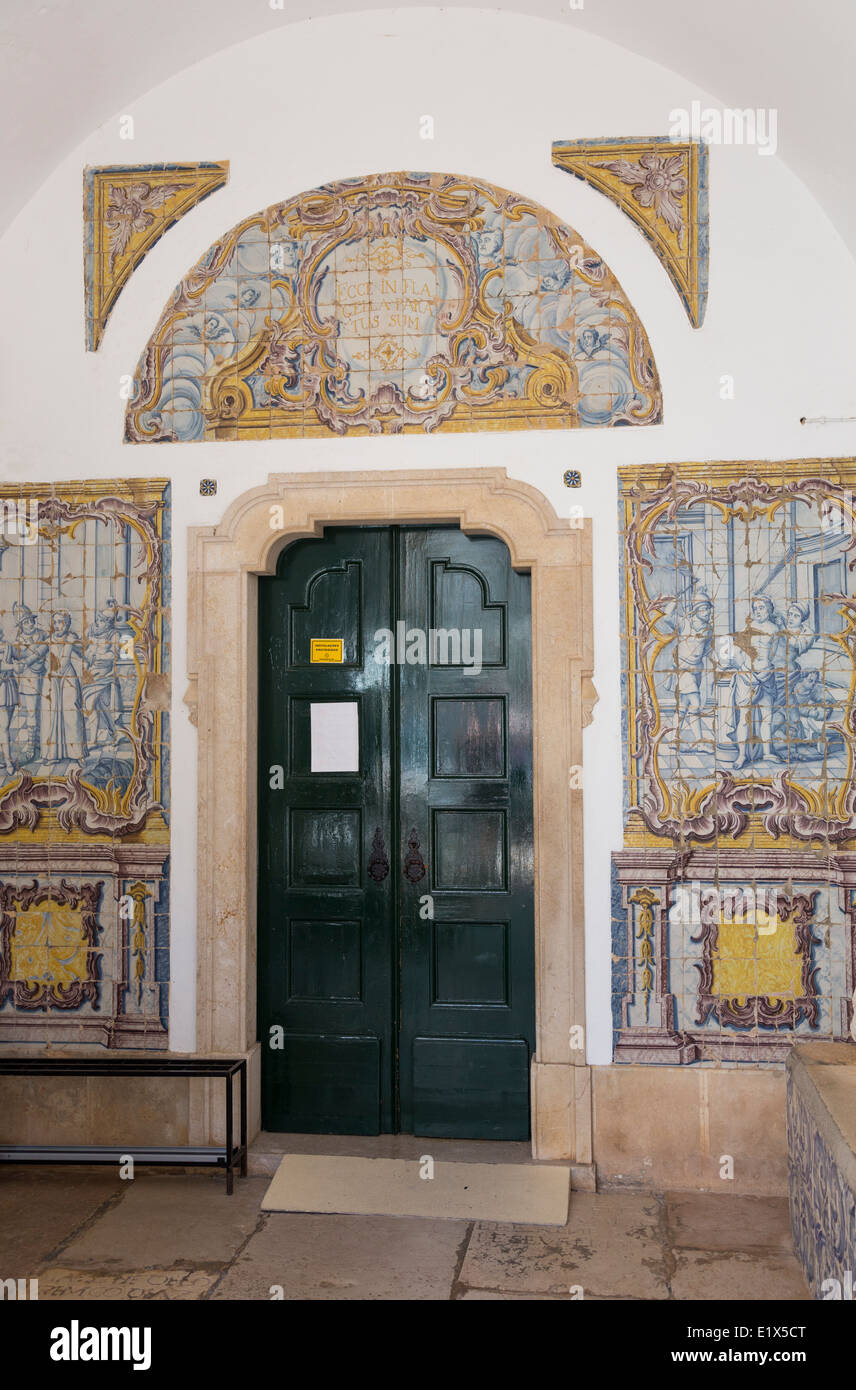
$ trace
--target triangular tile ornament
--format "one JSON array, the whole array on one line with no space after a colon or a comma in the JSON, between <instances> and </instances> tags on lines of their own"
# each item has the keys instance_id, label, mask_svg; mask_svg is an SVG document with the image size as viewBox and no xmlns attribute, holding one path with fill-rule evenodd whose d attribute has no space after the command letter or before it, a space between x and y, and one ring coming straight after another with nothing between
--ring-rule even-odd
<instances>
[{"instance_id":1,"label":"triangular tile ornament","mask_svg":"<svg viewBox=\"0 0 856 1390\"><path fill-rule=\"evenodd\" d=\"M228 181L229 161L180 164L134 165L91 167L84 170L84 267L87 351L98 349L113 306L134 270L162 235L192 208Z\"/></svg>"},{"instance_id":2,"label":"triangular tile ornament","mask_svg":"<svg viewBox=\"0 0 856 1390\"><path fill-rule=\"evenodd\" d=\"M677 142L663 136L641 139L627 138L553 142L552 163L586 182L616 203L641 229L672 279L693 326L701 327L707 303L709 248L708 217L708 150L703 142Z\"/></svg>"}]
</instances>

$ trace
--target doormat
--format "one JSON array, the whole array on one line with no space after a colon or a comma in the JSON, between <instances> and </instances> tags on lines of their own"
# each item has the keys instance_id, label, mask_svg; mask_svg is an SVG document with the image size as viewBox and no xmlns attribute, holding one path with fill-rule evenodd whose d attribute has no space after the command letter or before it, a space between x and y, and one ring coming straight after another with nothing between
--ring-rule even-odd
<instances>
[{"instance_id":1,"label":"doormat","mask_svg":"<svg viewBox=\"0 0 856 1390\"><path fill-rule=\"evenodd\" d=\"M261 1204L265 1211L384 1215L564 1226L567 1222L570 1187L570 1170L567 1166L490 1163L463 1163L429 1159L391 1159L292 1154L284 1156Z\"/></svg>"}]
</instances>

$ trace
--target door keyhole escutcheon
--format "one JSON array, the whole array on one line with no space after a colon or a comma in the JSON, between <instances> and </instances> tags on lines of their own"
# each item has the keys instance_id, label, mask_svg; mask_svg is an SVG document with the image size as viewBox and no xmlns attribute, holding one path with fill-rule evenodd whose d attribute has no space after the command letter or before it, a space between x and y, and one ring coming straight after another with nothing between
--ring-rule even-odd
<instances>
[{"instance_id":1,"label":"door keyhole escutcheon","mask_svg":"<svg viewBox=\"0 0 856 1390\"><path fill-rule=\"evenodd\" d=\"M388 876L390 867L381 828L377 827L375 831L367 871L370 878L376 883L382 883Z\"/></svg>"},{"instance_id":2,"label":"door keyhole escutcheon","mask_svg":"<svg viewBox=\"0 0 856 1390\"><path fill-rule=\"evenodd\" d=\"M420 852L420 845L415 827L411 831L408 843L409 851L404 860L404 875L410 883L417 883L424 878L426 871L426 866Z\"/></svg>"}]
</instances>

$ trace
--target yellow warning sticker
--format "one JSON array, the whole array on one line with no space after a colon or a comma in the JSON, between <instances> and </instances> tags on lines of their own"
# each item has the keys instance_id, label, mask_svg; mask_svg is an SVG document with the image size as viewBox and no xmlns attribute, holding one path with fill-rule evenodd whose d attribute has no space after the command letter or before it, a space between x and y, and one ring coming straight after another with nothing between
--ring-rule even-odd
<instances>
[{"instance_id":1,"label":"yellow warning sticker","mask_svg":"<svg viewBox=\"0 0 856 1390\"><path fill-rule=\"evenodd\" d=\"M343 662L343 639L311 639L310 648L310 663L340 664Z\"/></svg>"}]
</instances>

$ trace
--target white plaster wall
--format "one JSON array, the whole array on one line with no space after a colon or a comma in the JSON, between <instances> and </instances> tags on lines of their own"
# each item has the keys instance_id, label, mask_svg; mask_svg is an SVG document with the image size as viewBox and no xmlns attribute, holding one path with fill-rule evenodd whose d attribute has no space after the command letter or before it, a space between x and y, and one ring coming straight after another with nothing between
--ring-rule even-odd
<instances>
[{"instance_id":1,"label":"white plaster wall","mask_svg":"<svg viewBox=\"0 0 856 1390\"><path fill-rule=\"evenodd\" d=\"M181 699L186 687L186 526L215 523L233 498L274 471L499 466L541 488L560 513L578 503L595 522L595 682L601 696L585 745L588 1060L610 1061L609 855L622 844L616 466L682 459L823 456L856 452L853 426L800 427L799 416L856 414L856 388L849 353L856 307L856 269L831 223L782 162L741 146L711 149L711 264L709 309L702 331L692 330L669 279L636 227L606 199L550 164L553 139L667 134L671 109L716 102L677 75L573 28L573 11L556 25L489 12L387 11L289 26L280 10L270 13L270 33L202 62L116 114L55 171L0 242L5 332L0 351L0 477L12 480L158 475L173 479L172 957L171 1046L194 1048L196 737ZM123 446L120 377L131 372L171 289L212 241L244 216L330 179L403 168L476 175L538 200L579 231L608 262L646 325L664 386L665 424L648 429L148 446ZM81 203L84 164L230 159L231 182L171 229L138 269L119 299L98 354L84 352ZM569 492L561 482L568 465L582 469L583 488ZM119 139L119 116L134 117L135 140ZM219 480L215 499L198 496L201 476ZM719 398L722 373L734 375L735 399ZM419 118L434 116L434 140L419 139Z\"/></svg>"}]
</instances>

